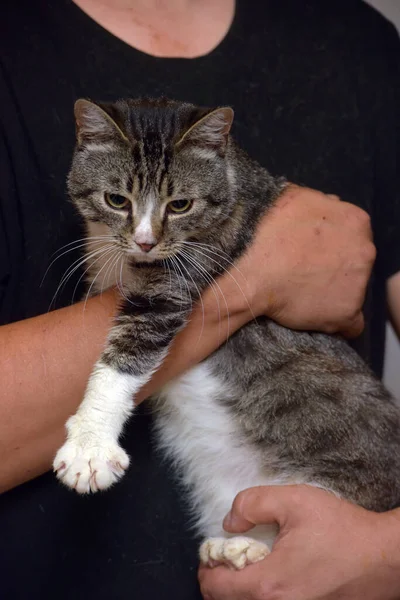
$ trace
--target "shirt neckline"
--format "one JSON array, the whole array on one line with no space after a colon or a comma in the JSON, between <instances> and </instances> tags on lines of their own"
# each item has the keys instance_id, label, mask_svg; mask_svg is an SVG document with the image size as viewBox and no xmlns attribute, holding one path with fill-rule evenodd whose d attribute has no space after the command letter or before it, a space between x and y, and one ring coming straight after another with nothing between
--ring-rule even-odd
<instances>
[{"instance_id":1,"label":"shirt neckline","mask_svg":"<svg viewBox=\"0 0 400 600\"><path fill-rule=\"evenodd\" d=\"M233 17L228 30L225 35L217 45L209 52L203 55L196 57L158 57L137 48L126 42L102 26L82 9L72 0L66 0L72 13L72 18L78 20L86 30L92 32L92 37L102 37L106 42L111 43L117 48L125 52L129 52L134 57L150 63L158 63L163 62L176 63L205 62L213 60L214 58L227 50L236 36L239 26L240 20L239 16L240 8L240 0L235 0L234 12Z\"/></svg>"}]
</instances>

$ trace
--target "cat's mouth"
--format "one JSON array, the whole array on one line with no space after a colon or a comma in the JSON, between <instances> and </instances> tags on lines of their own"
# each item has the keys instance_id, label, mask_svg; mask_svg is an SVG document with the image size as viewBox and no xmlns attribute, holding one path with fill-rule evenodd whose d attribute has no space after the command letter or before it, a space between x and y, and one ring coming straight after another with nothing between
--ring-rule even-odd
<instances>
[{"instance_id":1,"label":"cat's mouth","mask_svg":"<svg viewBox=\"0 0 400 600\"><path fill-rule=\"evenodd\" d=\"M157 253L133 252L129 252L128 257L136 262L141 263L150 263L161 260L162 256L161 258Z\"/></svg>"},{"instance_id":2,"label":"cat's mouth","mask_svg":"<svg viewBox=\"0 0 400 600\"><path fill-rule=\"evenodd\" d=\"M128 257L136 262L141 263L148 263L157 262L168 259L174 256L176 252L172 249L168 249L156 246L152 247L154 248L143 250L139 248L132 248L125 250Z\"/></svg>"}]
</instances>

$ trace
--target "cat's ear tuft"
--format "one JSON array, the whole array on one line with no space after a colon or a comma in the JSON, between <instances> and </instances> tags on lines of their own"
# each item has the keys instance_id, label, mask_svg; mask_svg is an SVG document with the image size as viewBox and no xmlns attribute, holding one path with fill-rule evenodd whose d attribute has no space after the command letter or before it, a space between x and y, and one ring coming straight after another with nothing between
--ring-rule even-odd
<instances>
[{"instance_id":1,"label":"cat's ear tuft","mask_svg":"<svg viewBox=\"0 0 400 600\"><path fill-rule=\"evenodd\" d=\"M178 145L185 143L192 143L198 146L205 147L216 150L219 153L224 153L227 145L228 137L232 124L234 116L234 112L232 108L228 107L223 107L214 110L203 116L190 127L184 134L182 138L178 141Z\"/></svg>"},{"instance_id":2,"label":"cat's ear tuft","mask_svg":"<svg viewBox=\"0 0 400 600\"><path fill-rule=\"evenodd\" d=\"M96 104L86 99L80 99L76 101L74 108L77 141L79 145L90 142L105 142L117 138L126 140L125 136L119 127L112 118L105 110Z\"/></svg>"}]
</instances>

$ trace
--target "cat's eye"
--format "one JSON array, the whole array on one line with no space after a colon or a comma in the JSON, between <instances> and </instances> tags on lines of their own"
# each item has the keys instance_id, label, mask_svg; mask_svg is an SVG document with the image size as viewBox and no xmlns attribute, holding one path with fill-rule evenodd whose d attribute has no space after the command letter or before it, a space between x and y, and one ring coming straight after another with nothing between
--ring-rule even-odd
<instances>
[{"instance_id":1,"label":"cat's eye","mask_svg":"<svg viewBox=\"0 0 400 600\"><path fill-rule=\"evenodd\" d=\"M181 200L175 200L168 203L167 208L169 212L176 213L182 213L187 212L192 206L194 201L190 200L183 199Z\"/></svg>"},{"instance_id":2,"label":"cat's eye","mask_svg":"<svg viewBox=\"0 0 400 600\"><path fill-rule=\"evenodd\" d=\"M112 208L117 209L122 209L126 208L129 204L129 199L119 194L105 193L105 199L106 201Z\"/></svg>"}]
</instances>

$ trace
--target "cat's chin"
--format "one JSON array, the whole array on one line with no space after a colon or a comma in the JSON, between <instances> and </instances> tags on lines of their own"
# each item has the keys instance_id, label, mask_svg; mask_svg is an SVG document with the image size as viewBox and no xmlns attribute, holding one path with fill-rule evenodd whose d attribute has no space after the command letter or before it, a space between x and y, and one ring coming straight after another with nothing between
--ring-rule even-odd
<instances>
[{"instance_id":1,"label":"cat's chin","mask_svg":"<svg viewBox=\"0 0 400 600\"><path fill-rule=\"evenodd\" d=\"M156 254L134 253L129 253L128 255L129 261L132 266L148 266L152 265L157 266L163 264L163 260L167 258L167 257Z\"/></svg>"},{"instance_id":2,"label":"cat's chin","mask_svg":"<svg viewBox=\"0 0 400 600\"><path fill-rule=\"evenodd\" d=\"M149 264L157 261L161 259L154 255L150 256L143 253L144 254L129 254L129 259L136 263L145 263Z\"/></svg>"},{"instance_id":3,"label":"cat's chin","mask_svg":"<svg viewBox=\"0 0 400 600\"><path fill-rule=\"evenodd\" d=\"M133 262L138 263L146 263L148 264L162 260L163 257L159 256L158 253L154 253L150 252L150 253L132 251L127 253L127 257Z\"/></svg>"}]
</instances>

